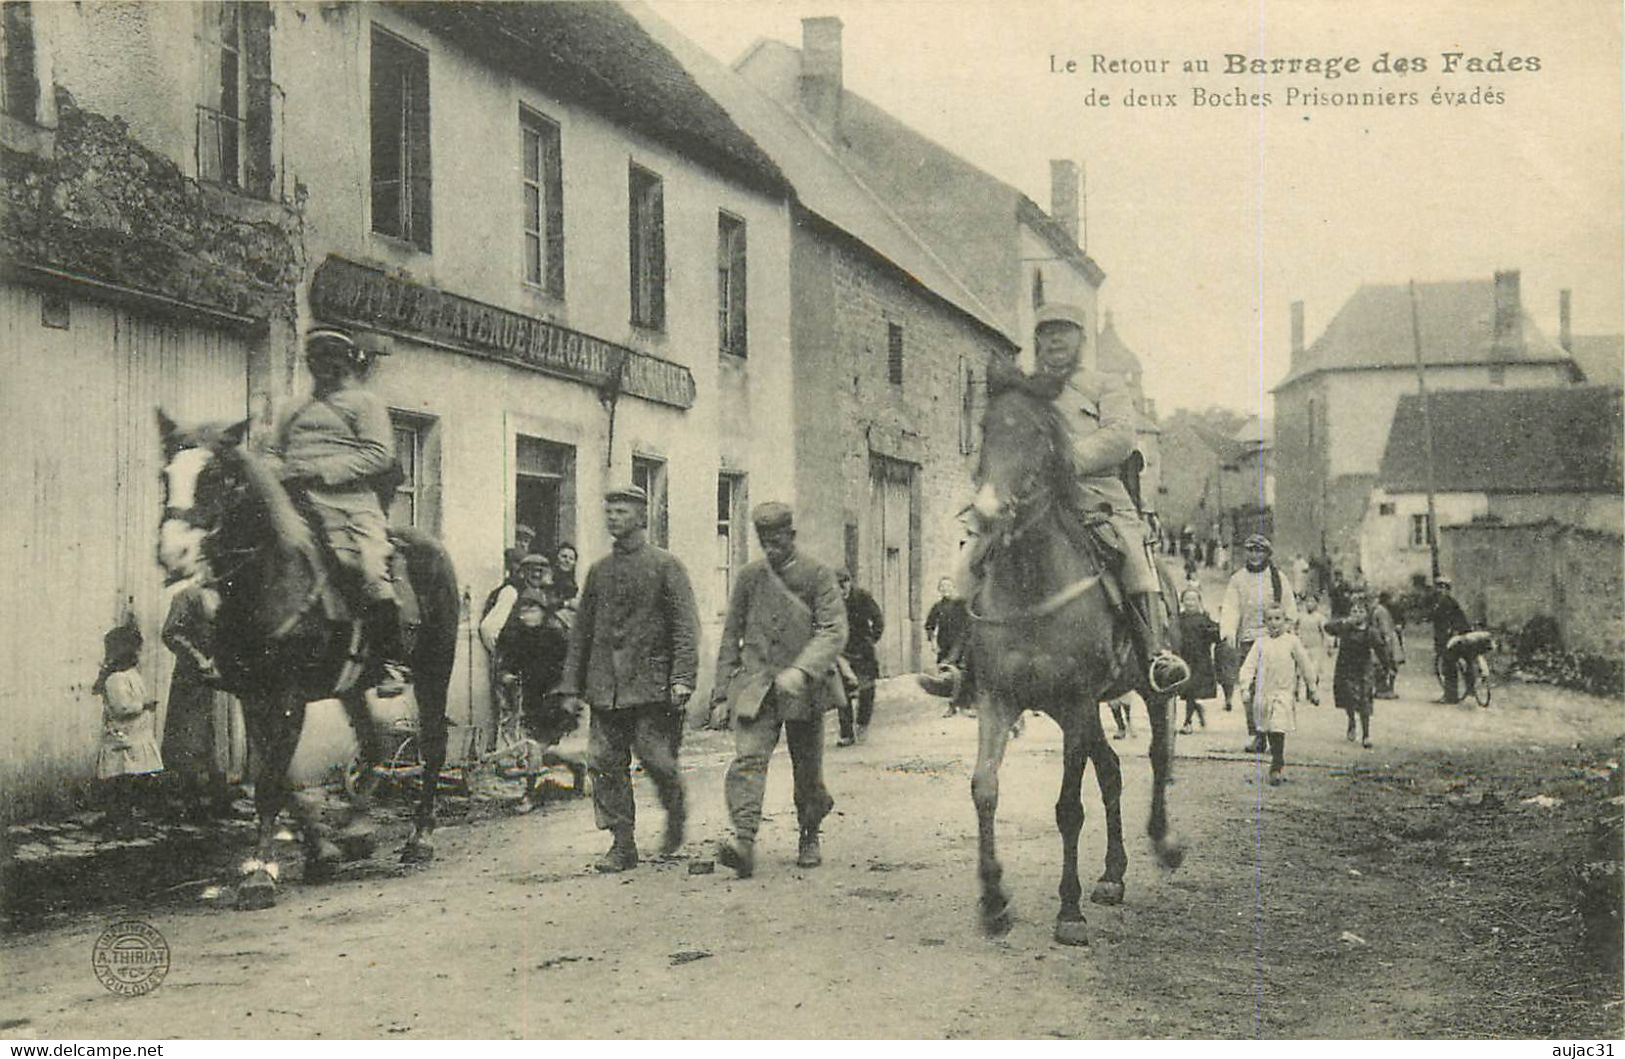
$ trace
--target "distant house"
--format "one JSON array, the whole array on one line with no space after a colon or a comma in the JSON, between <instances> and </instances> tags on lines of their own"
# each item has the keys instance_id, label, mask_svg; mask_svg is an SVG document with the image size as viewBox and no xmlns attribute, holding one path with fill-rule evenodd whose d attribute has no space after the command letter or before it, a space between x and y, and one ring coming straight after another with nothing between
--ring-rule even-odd
<instances>
[{"instance_id":1,"label":"distant house","mask_svg":"<svg viewBox=\"0 0 1625 1059\"><path fill-rule=\"evenodd\" d=\"M1513 525L1547 522L1618 534L1622 532L1621 391L1618 387L1583 386L1518 390L1470 390L1429 394L1429 415L1433 432L1435 508L1440 528L1477 521ZM1420 397L1408 394L1400 399L1360 534L1360 563L1367 580L1376 587L1397 588L1430 571L1426 494L1428 486L1427 451ZM1446 570L1459 577L1466 571Z\"/></svg>"},{"instance_id":2,"label":"distant house","mask_svg":"<svg viewBox=\"0 0 1625 1059\"><path fill-rule=\"evenodd\" d=\"M1168 534L1180 535L1188 528L1195 542L1222 542L1230 546L1254 532L1272 536L1276 485L1273 459L1272 422L1254 416L1230 435L1204 431L1183 420L1164 429L1158 438L1162 455L1161 495L1158 510Z\"/></svg>"},{"instance_id":3,"label":"distant house","mask_svg":"<svg viewBox=\"0 0 1625 1059\"><path fill-rule=\"evenodd\" d=\"M993 309L1003 330L1020 338L1029 353L1035 309L1047 301L1075 304L1086 311L1091 332L1097 331L1097 292L1106 275L1079 245L1079 168L1069 160L1051 162L1051 210L1047 213L1018 189L955 154L844 86L842 74L842 24L836 17L804 18L801 50L771 39L755 42L733 65L746 80L806 122L831 148L839 160L943 260L950 263L981 301Z\"/></svg>"},{"instance_id":4,"label":"distant house","mask_svg":"<svg viewBox=\"0 0 1625 1059\"><path fill-rule=\"evenodd\" d=\"M1573 335L1567 347L1584 376L1586 382L1594 385L1617 386L1625 385L1625 335Z\"/></svg>"},{"instance_id":5,"label":"distant house","mask_svg":"<svg viewBox=\"0 0 1625 1059\"><path fill-rule=\"evenodd\" d=\"M1304 347L1303 303L1293 304L1290 372L1275 386L1278 504L1276 544L1279 550L1322 556L1350 573L1357 558L1361 520L1382 459L1395 409L1402 397L1417 392L1411 298L1406 284L1373 284L1360 287L1339 310L1314 344ZM1417 283L1417 315L1428 386L1433 391L1565 387L1580 381L1583 374L1568 351L1541 332L1522 306L1518 270L1496 272L1493 280Z\"/></svg>"}]
</instances>

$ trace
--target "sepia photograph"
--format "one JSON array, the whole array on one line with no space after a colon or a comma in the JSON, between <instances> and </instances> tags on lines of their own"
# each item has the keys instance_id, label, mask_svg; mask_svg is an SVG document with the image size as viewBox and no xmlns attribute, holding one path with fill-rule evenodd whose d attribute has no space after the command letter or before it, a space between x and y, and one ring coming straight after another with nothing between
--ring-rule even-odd
<instances>
[{"instance_id":1,"label":"sepia photograph","mask_svg":"<svg viewBox=\"0 0 1625 1059\"><path fill-rule=\"evenodd\" d=\"M1516 1040L1538 1055L1604 1057L1625 1037L1625 59L1618 0L1253 0L3 0L0 13L0 562L0 1029L12 1055L190 1056L206 1041L357 1042L369 1054L445 1041L1101 1041L1161 1054L1188 1042L1407 1042L1406 1051Z\"/></svg>"}]
</instances>

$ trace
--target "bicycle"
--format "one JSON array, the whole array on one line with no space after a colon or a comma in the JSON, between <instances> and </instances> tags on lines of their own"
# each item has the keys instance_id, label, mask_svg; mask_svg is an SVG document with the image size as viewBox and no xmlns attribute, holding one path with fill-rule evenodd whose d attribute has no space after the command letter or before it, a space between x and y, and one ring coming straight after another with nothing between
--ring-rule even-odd
<instances>
[{"instance_id":1,"label":"bicycle","mask_svg":"<svg viewBox=\"0 0 1625 1059\"><path fill-rule=\"evenodd\" d=\"M1475 630L1452 638L1446 646L1446 650L1434 654L1434 672L1442 691L1447 689L1445 662L1446 655L1453 649L1466 651L1456 657L1458 689L1465 682L1469 685L1474 699L1481 708L1488 708L1492 695L1491 670L1487 659L1494 646L1490 633L1484 630Z\"/></svg>"}]
</instances>

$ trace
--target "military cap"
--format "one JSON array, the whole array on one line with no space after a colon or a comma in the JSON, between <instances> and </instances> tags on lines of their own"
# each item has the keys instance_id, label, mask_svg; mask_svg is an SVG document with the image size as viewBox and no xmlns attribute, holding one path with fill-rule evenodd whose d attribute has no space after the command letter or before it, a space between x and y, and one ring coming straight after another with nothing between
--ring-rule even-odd
<instances>
[{"instance_id":1,"label":"military cap","mask_svg":"<svg viewBox=\"0 0 1625 1059\"><path fill-rule=\"evenodd\" d=\"M1084 310L1068 303L1048 302L1038 308L1035 319L1035 328L1048 323L1065 323L1086 331Z\"/></svg>"},{"instance_id":2,"label":"military cap","mask_svg":"<svg viewBox=\"0 0 1625 1059\"><path fill-rule=\"evenodd\" d=\"M786 504L774 500L757 505L752 512L752 521L759 532L766 532L793 529L793 510Z\"/></svg>"},{"instance_id":3,"label":"military cap","mask_svg":"<svg viewBox=\"0 0 1625 1059\"><path fill-rule=\"evenodd\" d=\"M1244 549L1257 547L1261 548L1267 552L1273 552L1273 546L1269 539L1261 534L1251 534L1244 542Z\"/></svg>"},{"instance_id":4,"label":"military cap","mask_svg":"<svg viewBox=\"0 0 1625 1059\"><path fill-rule=\"evenodd\" d=\"M545 556L538 554L528 554L519 560L519 566L522 568L539 566L546 568L550 567L551 563Z\"/></svg>"},{"instance_id":5,"label":"military cap","mask_svg":"<svg viewBox=\"0 0 1625 1059\"><path fill-rule=\"evenodd\" d=\"M646 505L648 501L647 493L643 488L632 484L625 484L608 489L604 495L605 502L620 501L629 501Z\"/></svg>"}]
</instances>

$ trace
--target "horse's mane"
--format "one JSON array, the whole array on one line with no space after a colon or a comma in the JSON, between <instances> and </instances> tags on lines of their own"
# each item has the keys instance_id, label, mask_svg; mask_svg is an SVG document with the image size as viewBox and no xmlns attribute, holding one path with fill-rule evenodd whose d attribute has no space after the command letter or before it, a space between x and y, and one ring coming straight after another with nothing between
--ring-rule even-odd
<instances>
[{"instance_id":1,"label":"horse's mane","mask_svg":"<svg viewBox=\"0 0 1625 1059\"><path fill-rule=\"evenodd\" d=\"M1055 403L1065 385L1065 378L1045 373L1026 374L1007 357L995 357L990 360L987 376L990 415L994 401L1007 395L1024 397L1032 410L1051 437L1056 452L1070 455L1072 448L1072 431L1070 425Z\"/></svg>"},{"instance_id":2,"label":"horse's mane","mask_svg":"<svg viewBox=\"0 0 1625 1059\"><path fill-rule=\"evenodd\" d=\"M278 539L285 548L314 556L318 549L310 528L295 508L280 480L273 472L269 461L242 447L236 447L228 451L234 452L246 481L263 503L269 522Z\"/></svg>"}]
</instances>

